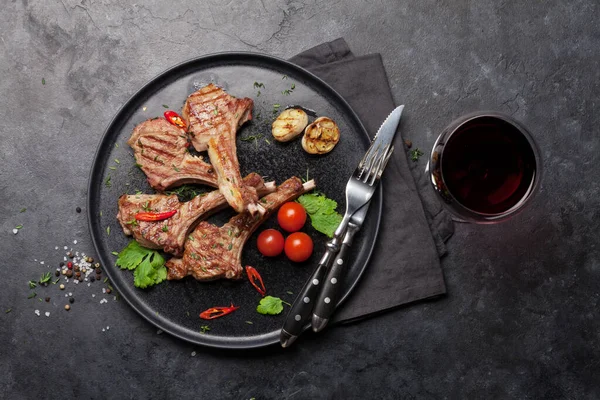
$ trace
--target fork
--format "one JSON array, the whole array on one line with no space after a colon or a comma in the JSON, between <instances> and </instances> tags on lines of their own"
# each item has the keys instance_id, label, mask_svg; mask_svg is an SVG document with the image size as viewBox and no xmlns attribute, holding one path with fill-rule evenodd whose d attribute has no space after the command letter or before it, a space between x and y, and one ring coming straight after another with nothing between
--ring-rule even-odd
<instances>
[{"instance_id":1,"label":"fork","mask_svg":"<svg viewBox=\"0 0 600 400\"><path fill-rule=\"evenodd\" d=\"M381 178L382 173L393 151L391 143L383 146L374 141L349 180L346 186L346 211L340 224L334 234L332 239L326 243L326 251L312 275L302 289L292 305L281 332L280 340L282 347L287 347L293 343L303 330L305 326L312 317L313 302L316 298L320 289L320 285L339 250L349 222L353 214L363 206L370 201Z\"/></svg>"}]
</instances>

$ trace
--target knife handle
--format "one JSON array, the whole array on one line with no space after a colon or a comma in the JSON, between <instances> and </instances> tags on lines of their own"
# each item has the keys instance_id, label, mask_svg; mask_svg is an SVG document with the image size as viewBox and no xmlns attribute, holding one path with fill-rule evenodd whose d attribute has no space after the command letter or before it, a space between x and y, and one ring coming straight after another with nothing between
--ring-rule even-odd
<instances>
[{"instance_id":1,"label":"knife handle","mask_svg":"<svg viewBox=\"0 0 600 400\"><path fill-rule=\"evenodd\" d=\"M359 228L350 223L339 252L336 257L323 284L323 285L314 305L312 320L313 331L318 332L322 330L327 324L336 307L338 302L342 279L348 254L353 240L354 235Z\"/></svg>"},{"instance_id":2,"label":"knife handle","mask_svg":"<svg viewBox=\"0 0 600 400\"><path fill-rule=\"evenodd\" d=\"M324 278L328 269L328 265L320 262L309 280L307 281L292 305L284 323L280 338L281 346L287 347L301 334L306 324L310 322L315 298L317 297L318 293L322 286Z\"/></svg>"}]
</instances>

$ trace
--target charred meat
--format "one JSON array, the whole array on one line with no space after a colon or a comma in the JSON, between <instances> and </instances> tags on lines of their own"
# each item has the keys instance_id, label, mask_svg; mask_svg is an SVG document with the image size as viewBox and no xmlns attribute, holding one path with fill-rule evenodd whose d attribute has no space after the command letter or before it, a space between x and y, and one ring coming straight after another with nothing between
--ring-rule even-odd
<instances>
[{"instance_id":1,"label":"charred meat","mask_svg":"<svg viewBox=\"0 0 600 400\"><path fill-rule=\"evenodd\" d=\"M295 199L302 194L315 188L314 180L303 184L299 178L295 177L287 180L277 187L276 191L262 198L261 202L265 209L265 214L252 216L248 210L233 217L223 227L218 227L205 221L201 222L189 236L182 258L172 258L166 264L168 271L167 279L172 280L181 279L189 275L198 280L212 280L221 278L234 279L239 279L243 271L241 257L244 244L255 230L276 210L284 203Z\"/></svg>"},{"instance_id":2,"label":"charred meat","mask_svg":"<svg viewBox=\"0 0 600 400\"><path fill-rule=\"evenodd\" d=\"M188 131L191 136L191 143L197 151L208 150L209 158L218 178L218 186L229 204L238 212L242 212L247 208L253 215L256 211L263 212L262 208L257 203L258 197L255 189L243 183L240 173L236 145L236 133L239 127L252 118L251 112L254 102L249 98L236 98L228 94L222 89L212 84L209 84L189 96L184 105L182 115L188 124Z\"/></svg>"},{"instance_id":3,"label":"charred meat","mask_svg":"<svg viewBox=\"0 0 600 400\"><path fill-rule=\"evenodd\" d=\"M206 218L227 206L227 202L218 189L217 190L197 196L188 202L180 203L176 194L170 195L156 194L124 195L119 198L119 212L117 217L126 235L132 235L143 247L158 249L177 255L183 254L184 244L189 234L199 221ZM257 173L251 173L244 179L244 183L254 188L263 195L273 192L275 188L274 182L266 183ZM161 221L139 221L135 219L136 214L144 212L159 213L176 210L176 214L169 218Z\"/></svg>"},{"instance_id":4,"label":"charred meat","mask_svg":"<svg viewBox=\"0 0 600 400\"><path fill-rule=\"evenodd\" d=\"M136 161L147 177L149 185L157 190L161 191L188 183L199 183L217 187L217 176L212 166L201 158L190 154L187 149L187 138L186 131L170 123L165 118L157 118L142 122L134 128L132 135L127 143L133 148Z\"/></svg>"}]
</instances>

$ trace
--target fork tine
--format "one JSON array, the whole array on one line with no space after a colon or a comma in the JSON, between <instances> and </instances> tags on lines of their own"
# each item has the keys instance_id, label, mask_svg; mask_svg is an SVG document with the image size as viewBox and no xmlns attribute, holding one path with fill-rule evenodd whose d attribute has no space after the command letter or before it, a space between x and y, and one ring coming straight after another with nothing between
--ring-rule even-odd
<instances>
[{"instance_id":1,"label":"fork tine","mask_svg":"<svg viewBox=\"0 0 600 400\"><path fill-rule=\"evenodd\" d=\"M375 164L377 160L379 150L380 146L377 146L377 148L375 148L373 152L370 152L369 156L366 163L365 164L364 169L367 173L365 179L367 179L370 174L370 172Z\"/></svg>"},{"instance_id":2,"label":"fork tine","mask_svg":"<svg viewBox=\"0 0 600 400\"><path fill-rule=\"evenodd\" d=\"M377 156L371 166L363 181L363 182L368 184L372 186L379 180L393 149L393 147L389 143Z\"/></svg>"},{"instance_id":3,"label":"fork tine","mask_svg":"<svg viewBox=\"0 0 600 400\"><path fill-rule=\"evenodd\" d=\"M362 180L363 174L371 168L373 163L375 159L375 156L379 148L379 146L375 147L370 147L367 152L360 161L355 173L356 178Z\"/></svg>"}]
</instances>

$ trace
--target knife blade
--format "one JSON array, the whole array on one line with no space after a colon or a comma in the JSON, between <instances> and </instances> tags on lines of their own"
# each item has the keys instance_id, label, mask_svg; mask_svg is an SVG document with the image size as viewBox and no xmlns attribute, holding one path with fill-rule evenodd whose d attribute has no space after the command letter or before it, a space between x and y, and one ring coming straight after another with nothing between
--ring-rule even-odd
<instances>
[{"instance_id":1,"label":"knife blade","mask_svg":"<svg viewBox=\"0 0 600 400\"><path fill-rule=\"evenodd\" d=\"M336 256L334 261L328 272L326 279L323 280L322 288L315 302L312 318L312 327L314 332L318 332L325 328L336 307L338 302L342 279L346 270L347 261L347 257L355 235L359 231L362 226L370 205L370 201L351 216L340 250Z\"/></svg>"},{"instance_id":2,"label":"knife blade","mask_svg":"<svg viewBox=\"0 0 600 400\"><path fill-rule=\"evenodd\" d=\"M403 105L394 109L381 125L365 155L361 160L354 173L350 178L346 186L346 210L341 222L334 234L333 239L327 243L325 252L319 263L293 303L287 316L280 334L280 342L283 348L290 346L303 331L310 322L315 298L320 290L320 286L342 244L346 229L353 214L369 202L375 190L374 189L389 158L393 150L392 142L399 124L404 106ZM373 171L380 171L369 179L369 184L359 182L367 182L368 173L363 177L365 171L372 171L375 165L380 166ZM359 190L358 196L352 189L356 189L358 185L368 189Z\"/></svg>"}]
</instances>

